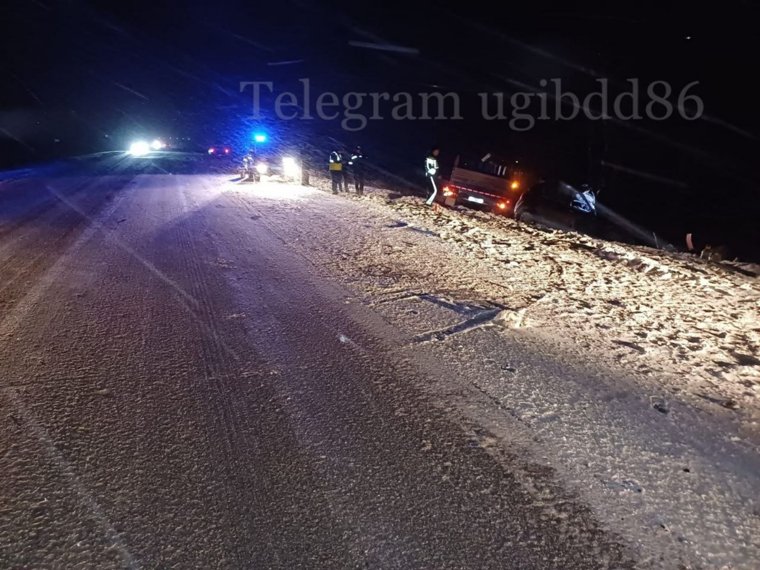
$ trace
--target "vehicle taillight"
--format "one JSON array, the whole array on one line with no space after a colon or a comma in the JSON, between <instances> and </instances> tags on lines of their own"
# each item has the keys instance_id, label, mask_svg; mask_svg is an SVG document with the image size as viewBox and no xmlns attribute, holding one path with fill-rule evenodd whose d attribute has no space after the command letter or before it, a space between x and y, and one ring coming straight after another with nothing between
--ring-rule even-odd
<instances>
[{"instance_id":1,"label":"vehicle taillight","mask_svg":"<svg viewBox=\"0 0 760 570\"><path fill-rule=\"evenodd\" d=\"M454 193L449 186L445 186L443 189L443 195L446 196L450 196L454 195Z\"/></svg>"},{"instance_id":2,"label":"vehicle taillight","mask_svg":"<svg viewBox=\"0 0 760 570\"><path fill-rule=\"evenodd\" d=\"M517 190L520 186L520 185L519 181L515 180L516 181L512 181L510 187L513 190Z\"/></svg>"},{"instance_id":3,"label":"vehicle taillight","mask_svg":"<svg viewBox=\"0 0 760 570\"><path fill-rule=\"evenodd\" d=\"M499 209L503 210L507 208L508 204L508 202L498 202L497 206L498 206Z\"/></svg>"}]
</instances>

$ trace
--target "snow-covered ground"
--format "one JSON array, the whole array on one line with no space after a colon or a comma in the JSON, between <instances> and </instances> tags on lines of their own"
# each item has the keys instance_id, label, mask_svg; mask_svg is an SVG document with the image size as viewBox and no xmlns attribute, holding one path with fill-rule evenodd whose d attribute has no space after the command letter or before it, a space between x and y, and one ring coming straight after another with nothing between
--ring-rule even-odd
<instances>
[{"instance_id":1,"label":"snow-covered ground","mask_svg":"<svg viewBox=\"0 0 760 570\"><path fill-rule=\"evenodd\" d=\"M150 566L207 567L223 560L326 560L323 567L393 566L392 561L426 560L398 567L501 567L505 557L519 567L618 568L635 559L640 568L757 568L760 563L760 463L755 405L757 334L757 284L749 275L697 260L528 227L473 211L432 213L417 200L374 188L365 198L277 183L239 184L229 176L171 175L151 172L141 176L85 176L19 180L4 187L4 202L19 205L1 220L0 419L0 566L45 565L119 567L118 558ZM339 547L348 540L353 564Z\"/></svg>"},{"instance_id":2,"label":"snow-covered ground","mask_svg":"<svg viewBox=\"0 0 760 570\"><path fill-rule=\"evenodd\" d=\"M386 242L369 243L343 252L344 261L393 273L397 285L405 290L430 290L427 281L457 297L490 302L502 309L495 320L506 327L529 328L566 341L595 359L601 359L663 387L675 394L739 412L747 429L760 431L760 278L751 275L752 268L704 261L694 256L604 241L576 233L542 229L490 214L466 209L432 211L419 198L398 196L387 190L375 189L364 198L369 213L397 218L399 229L419 229L445 245L462 261L452 266L435 257L420 256L415 248L393 247Z\"/></svg>"},{"instance_id":3,"label":"snow-covered ground","mask_svg":"<svg viewBox=\"0 0 760 570\"><path fill-rule=\"evenodd\" d=\"M372 188L365 197L323 195L319 189L231 186L227 188L257 209L256 222L266 225L326 277L338 280L393 328L403 358L424 368L428 392L449 414L460 414L474 441L497 456L508 456L513 474L515 455L524 462L519 481L539 494L553 492L537 485L536 473L551 473L561 487L580 497L607 528L634 548L642 568L757 568L760 563L760 478L757 393L758 285L754 278L730 268L679 255L599 241L585 236L538 229L470 210L431 212L419 199Z\"/></svg>"}]
</instances>

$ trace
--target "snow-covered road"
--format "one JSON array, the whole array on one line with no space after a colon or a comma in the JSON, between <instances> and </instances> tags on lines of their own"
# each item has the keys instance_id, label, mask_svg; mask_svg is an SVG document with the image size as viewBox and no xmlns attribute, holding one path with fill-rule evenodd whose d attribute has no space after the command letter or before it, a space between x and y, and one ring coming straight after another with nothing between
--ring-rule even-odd
<instances>
[{"instance_id":1,"label":"snow-covered road","mask_svg":"<svg viewBox=\"0 0 760 570\"><path fill-rule=\"evenodd\" d=\"M603 357L548 333L517 326L508 302L472 284L472 276L504 286L500 275L474 262L427 225L375 196L357 200L284 184L238 185L223 176L113 173L106 176L31 177L0 184L0 304L0 567L289 568L546 568L705 567L756 568L760 562L760 463L753 431L744 429L722 407L714 413L611 366Z\"/></svg>"}]
</instances>

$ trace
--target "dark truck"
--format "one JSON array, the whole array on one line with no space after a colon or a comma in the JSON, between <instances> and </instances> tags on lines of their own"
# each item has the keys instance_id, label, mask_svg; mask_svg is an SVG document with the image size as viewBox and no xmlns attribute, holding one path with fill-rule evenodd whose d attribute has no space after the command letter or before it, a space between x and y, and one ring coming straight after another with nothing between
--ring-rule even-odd
<instances>
[{"instance_id":1,"label":"dark truck","mask_svg":"<svg viewBox=\"0 0 760 570\"><path fill-rule=\"evenodd\" d=\"M518 221L537 224L552 228L566 230L572 230L594 235L602 225L597 216L596 194L588 184L572 185L560 180L542 180L527 190L521 195L514 208L514 216Z\"/></svg>"},{"instance_id":2,"label":"dark truck","mask_svg":"<svg viewBox=\"0 0 760 570\"><path fill-rule=\"evenodd\" d=\"M478 159L469 160L456 157L454 166L449 177L441 181L441 189L436 200L440 203L451 207L459 205L507 216L513 215L515 205L522 191L527 185L526 174L516 167L516 162L498 161L490 153Z\"/></svg>"},{"instance_id":3,"label":"dark truck","mask_svg":"<svg viewBox=\"0 0 760 570\"><path fill-rule=\"evenodd\" d=\"M514 218L518 221L551 228L582 233L605 240L659 247L664 245L654 233L645 230L617 214L597 201L598 192L588 184L570 184L560 180L542 180L523 193L514 208Z\"/></svg>"}]
</instances>

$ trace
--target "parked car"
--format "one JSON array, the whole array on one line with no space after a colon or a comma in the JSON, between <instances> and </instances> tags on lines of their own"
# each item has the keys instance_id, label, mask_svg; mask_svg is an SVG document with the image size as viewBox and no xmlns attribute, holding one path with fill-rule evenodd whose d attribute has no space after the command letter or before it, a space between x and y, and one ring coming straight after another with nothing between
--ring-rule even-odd
<instances>
[{"instance_id":1,"label":"parked car","mask_svg":"<svg viewBox=\"0 0 760 570\"><path fill-rule=\"evenodd\" d=\"M257 154L249 153L244 156L240 168L240 176L242 180L248 180L257 182L262 180L294 183L301 183L302 177L302 169L300 161L292 154L280 154L273 152L265 154Z\"/></svg>"},{"instance_id":2,"label":"parked car","mask_svg":"<svg viewBox=\"0 0 760 570\"><path fill-rule=\"evenodd\" d=\"M208 147L207 152L208 156L214 158L231 158L232 150L230 145L213 145Z\"/></svg>"}]
</instances>

